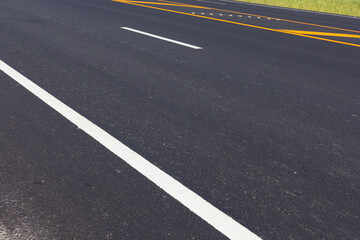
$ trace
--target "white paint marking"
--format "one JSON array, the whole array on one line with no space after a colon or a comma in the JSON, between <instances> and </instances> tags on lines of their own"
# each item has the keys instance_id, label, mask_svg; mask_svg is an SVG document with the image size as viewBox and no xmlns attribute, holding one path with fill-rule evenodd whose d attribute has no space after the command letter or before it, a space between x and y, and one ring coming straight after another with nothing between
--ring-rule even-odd
<instances>
[{"instance_id":1,"label":"white paint marking","mask_svg":"<svg viewBox=\"0 0 360 240\"><path fill-rule=\"evenodd\" d=\"M222 3L209 1L203 0L197 0L195 1L202 2L209 3L221 5L226 5L228 4Z\"/></svg>"},{"instance_id":2,"label":"white paint marking","mask_svg":"<svg viewBox=\"0 0 360 240\"><path fill-rule=\"evenodd\" d=\"M194 49L202 49L202 47L200 47L193 45L189 44L174 40L167 38L152 34L145 32L130 28L126 27L121 27L122 29L134 32L145 35L151 37L166 41L180 45Z\"/></svg>"},{"instance_id":3,"label":"white paint marking","mask_svg":"<svg viewBox=\"0 0 360 240\"><path fill-rule=\"evenodd\" d=\"M186 207L230 239L243 240L260 240L259 237L215 207L166 173L132 150L115 138L93 123L69 107L40 87L8 65L0 60L0 70L6 74L33 94L82 130L109 150L151 181L181 203Z\"/></svg>"},{"instance_id":4,"label":"white paint marking","mask_svg":"<svg viewBox=\"0 0 360 240\"><path fill-rule=\"evenodd\" d=\"M239 17L242 17L242 15L239 15Z\"/></svg>"},{"instance_id":5,"label":"white paint marking","mask_svg":"<svg viewBox=\"0 0 360 240\"><path fill-rule=\"evenodd\" d=\"M204 15L204 13L201 13L201 15Z\"/></svg>"},{"instance_id":6,"label":"white paint marking","mask_svg":"<svg viewBox=\"0 0 360 240\"><path fill-rule=\"evenodd\" d=\"M230 17L233 17L231 16L233 15L229 14Z\"/></svg>"}]
</instances>

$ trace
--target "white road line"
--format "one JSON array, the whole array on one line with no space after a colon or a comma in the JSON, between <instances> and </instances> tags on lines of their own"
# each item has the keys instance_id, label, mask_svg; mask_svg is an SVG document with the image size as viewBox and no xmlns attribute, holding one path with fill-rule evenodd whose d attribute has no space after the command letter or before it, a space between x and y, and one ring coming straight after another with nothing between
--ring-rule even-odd
<instances>
[{"instance_id":1,"label":"white road line","mask_svg":"<svg viewBox=\"0 0 360 240\"><path fill-rule=\"evenodd\" d=\"M126 27L121 27L122 29L134 32L145 35L151 37L166 41L180 45L195 49L202 49L202 47L200 47L193 45L185 43L178 41L163 37L149 33L145 32L130 28Z\"/></svg>"},{"instance_id":2,"label":"white road line","mask_svg":"<svg viewBox=\"0 0 360 240\"><path fill-rule=\"evenodd\" d=\"M253 240L259 240L259 237L215 207L198 195L186 187L169 175L129 148L118 140L69 107L40 87L8 65L0 60L0 70L2 71L37 97L93 138L117 156L123 160L178 201L212 226L230 239Z\"/></svg>"}]
</instances>

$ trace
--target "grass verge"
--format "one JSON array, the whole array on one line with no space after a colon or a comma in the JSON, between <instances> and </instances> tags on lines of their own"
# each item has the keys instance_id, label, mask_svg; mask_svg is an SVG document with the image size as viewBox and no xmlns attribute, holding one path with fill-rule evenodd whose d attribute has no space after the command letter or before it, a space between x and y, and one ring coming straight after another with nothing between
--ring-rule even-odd
<instances>
[{"instance_id":1,"label":"grass verge","mask_svg":"<svg viewBox=\"0 0 360 240\"><path fill-rule=\"evenodd\" d=\"M299 9L315 11L322 12L360 17L360 0L236 0L238 1L254 3L270 5L284 7Z\"/></svg>"}]
</instances>

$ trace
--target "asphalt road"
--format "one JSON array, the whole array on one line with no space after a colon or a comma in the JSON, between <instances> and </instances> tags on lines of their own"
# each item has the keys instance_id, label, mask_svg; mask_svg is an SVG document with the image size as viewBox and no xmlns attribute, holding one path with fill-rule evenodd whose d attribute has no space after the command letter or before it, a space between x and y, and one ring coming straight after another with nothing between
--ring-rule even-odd
<instances>
[{"instance_id":1,"label":"asphalt road","mask_svg":"<svg viewBox=\"0 0 360 240\"><path fill-rule=\"evenodd\" d=\"M262 239L360 239L360 37L347 38L335 34L360 34L360 19L287 10L223 1L201 1L179 0L182 4L164 6L147 5L101 0L0 0L0 59L36 84L120 141ZM0 239L226 239L225 235L174 198L12 79L7 73L0 71ZM126 27L200 47L194 49L120 28ZM302 36L277 30L332 32L319 40L308 33Z\"/></svg>"}]
</instances>

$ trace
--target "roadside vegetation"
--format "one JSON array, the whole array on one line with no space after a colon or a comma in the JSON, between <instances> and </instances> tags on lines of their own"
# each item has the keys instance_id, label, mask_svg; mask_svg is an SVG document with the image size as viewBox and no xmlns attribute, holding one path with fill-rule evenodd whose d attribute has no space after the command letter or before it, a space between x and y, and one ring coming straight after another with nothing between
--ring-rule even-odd
<instances>
[{"instance_id":1,"label":"roadside vegetation","mask_svg":"<svg viewBox=\"0 0 360 240\"><path fill-rule=\"evenodd\" d=\"M277 6L293 8L307 10L330 13L346 15L352 16L356 16L360 17L360 0L236 0L238 1L254 3L270 5Z\"/></svg>"}]
</instances>

